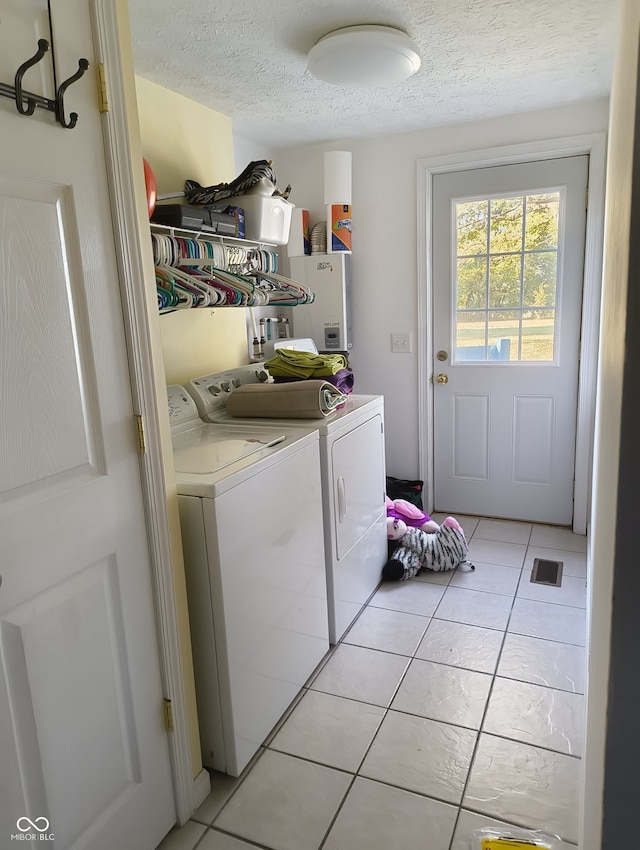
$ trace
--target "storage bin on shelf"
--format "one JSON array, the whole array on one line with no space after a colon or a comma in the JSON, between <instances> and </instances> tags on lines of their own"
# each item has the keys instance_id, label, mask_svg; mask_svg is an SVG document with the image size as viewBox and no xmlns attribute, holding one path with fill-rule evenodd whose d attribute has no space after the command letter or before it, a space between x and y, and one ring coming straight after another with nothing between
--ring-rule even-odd
<instances>
[{"instance_id":1,"label":"storage bin on shelf","mask_svg":"<svg viewBox=\"0 0 640 850\"><path fill-rule=\"evenodd\" d=\"M277 245L285 245L288 241L294 204L280 196L275 195L269 196L258 194L245 194L226 199L225 203L231 206L235 206L244 210L245 235L247 239L259 242L267 242Z\"/></svg>"}]
</instances>

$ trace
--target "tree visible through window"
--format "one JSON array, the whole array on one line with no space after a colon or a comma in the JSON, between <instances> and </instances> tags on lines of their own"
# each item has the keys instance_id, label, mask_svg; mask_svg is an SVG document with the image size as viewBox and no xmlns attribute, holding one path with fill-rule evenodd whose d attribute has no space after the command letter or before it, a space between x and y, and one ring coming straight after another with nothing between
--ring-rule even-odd
<instances>
[{"instance_id":1,"label":"tree visible through window","mask_svg":"<svg viewBox=\"0 0 640 850\"><path fill-rule=\"evenodd\" d=\"M455 202L456 240L455 293L456 315L456 361L553 361L556 312L560 191Z\"/></svg>"}]
</instances>

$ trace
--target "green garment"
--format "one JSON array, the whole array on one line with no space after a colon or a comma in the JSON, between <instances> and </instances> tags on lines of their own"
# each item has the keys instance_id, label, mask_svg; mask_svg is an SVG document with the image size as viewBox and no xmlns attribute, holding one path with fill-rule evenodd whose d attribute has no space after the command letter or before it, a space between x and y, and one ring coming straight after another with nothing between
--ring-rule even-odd
<instances>
[{"instance_id":1,"label":"green garment","mask_svg":"<svg viewBox=\"0 0 640 850\"><path fill-rule=\"evenodd\" d=\"M317 354L309 352L290 349L278 348L271 359L265 362L265 366L272 376L280 377L319 378L336 374L339 370L348 368L348 363L346 357L340 354Z\"/></svg>"}]
</instances>

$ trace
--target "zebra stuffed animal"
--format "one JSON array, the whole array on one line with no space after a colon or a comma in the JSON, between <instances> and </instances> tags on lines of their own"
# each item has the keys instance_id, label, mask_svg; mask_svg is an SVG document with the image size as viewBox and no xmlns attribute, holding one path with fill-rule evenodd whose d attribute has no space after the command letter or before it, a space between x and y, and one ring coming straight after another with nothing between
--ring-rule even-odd
<instances>
[{"instance_id":1,"label":"zebra stuffed animal","mask_svg":"<svg viewBox=\"0 0 640 850\"><path fill-rule=\"evenodd\" d=\"M476 567L466 560L468 548L462 526L452 517L447 517L437 532L428 533L416 528L408 528L403 536L399 538L399 544L384 567L382 576L384 580L398 581L412 578L423 568L438 571L454 570L460 565L466 563L472 571Z\"/></svg>"}]
</instances>

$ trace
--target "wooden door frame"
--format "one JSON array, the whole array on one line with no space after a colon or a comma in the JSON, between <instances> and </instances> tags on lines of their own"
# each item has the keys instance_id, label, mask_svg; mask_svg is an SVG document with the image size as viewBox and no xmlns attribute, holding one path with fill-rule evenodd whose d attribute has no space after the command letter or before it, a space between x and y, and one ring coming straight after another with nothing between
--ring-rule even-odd
<instances>
[{"instance_id":1,"label":"wooden door frame","mask_svg":"<svg viewBox=\"0 0 640 850\"><path fill-rule=\"evenodd\" d=\"M96 63L104 64L108 97L108 110L102 114L105 156L118 267L134 414L144 417L146 452L140 456L140 471L145 513L163 697L171 701L174 730L168 734L177 823L183 826L210 791L209 774L204 769L194 779L191 759L176 595L175 591L170 526L162 449L170 439L168 420L160 417L160 404L166 406L166 398L159 398L155 379L154 344L151 321L157 321L157 306L145 283L149 279L150 241L139 206L143 177L142 160L136 170L127 111L127 96L133 86L133 71L122 62L131 49L129 44L121 44L122 18L126 4L118 0L91 0ZM146 240L149 244L148 251L143 249Z\"/></svg>"},{"instance_id":2,"label":"wooden door frame","mask_svg":"<svg viewBox=\"0 0 640 850\"><path fill-rule=\"evenodd\" d=\"M589 155L589 165L582 311L576 436L573 531L579 534L586 534L591 499L593 442L602 272L606 142L606 133L589 134L478 150L455 154L419 159L417 163L417 235L418 371L419 470L425 485L425 509L432 510L434 502L434 444L433 427L434 405L432 376L434 371L432 318L433 290L432 235L433 175L484 167L512 164L584 154Z\"/></svg>"}]
</instances>

